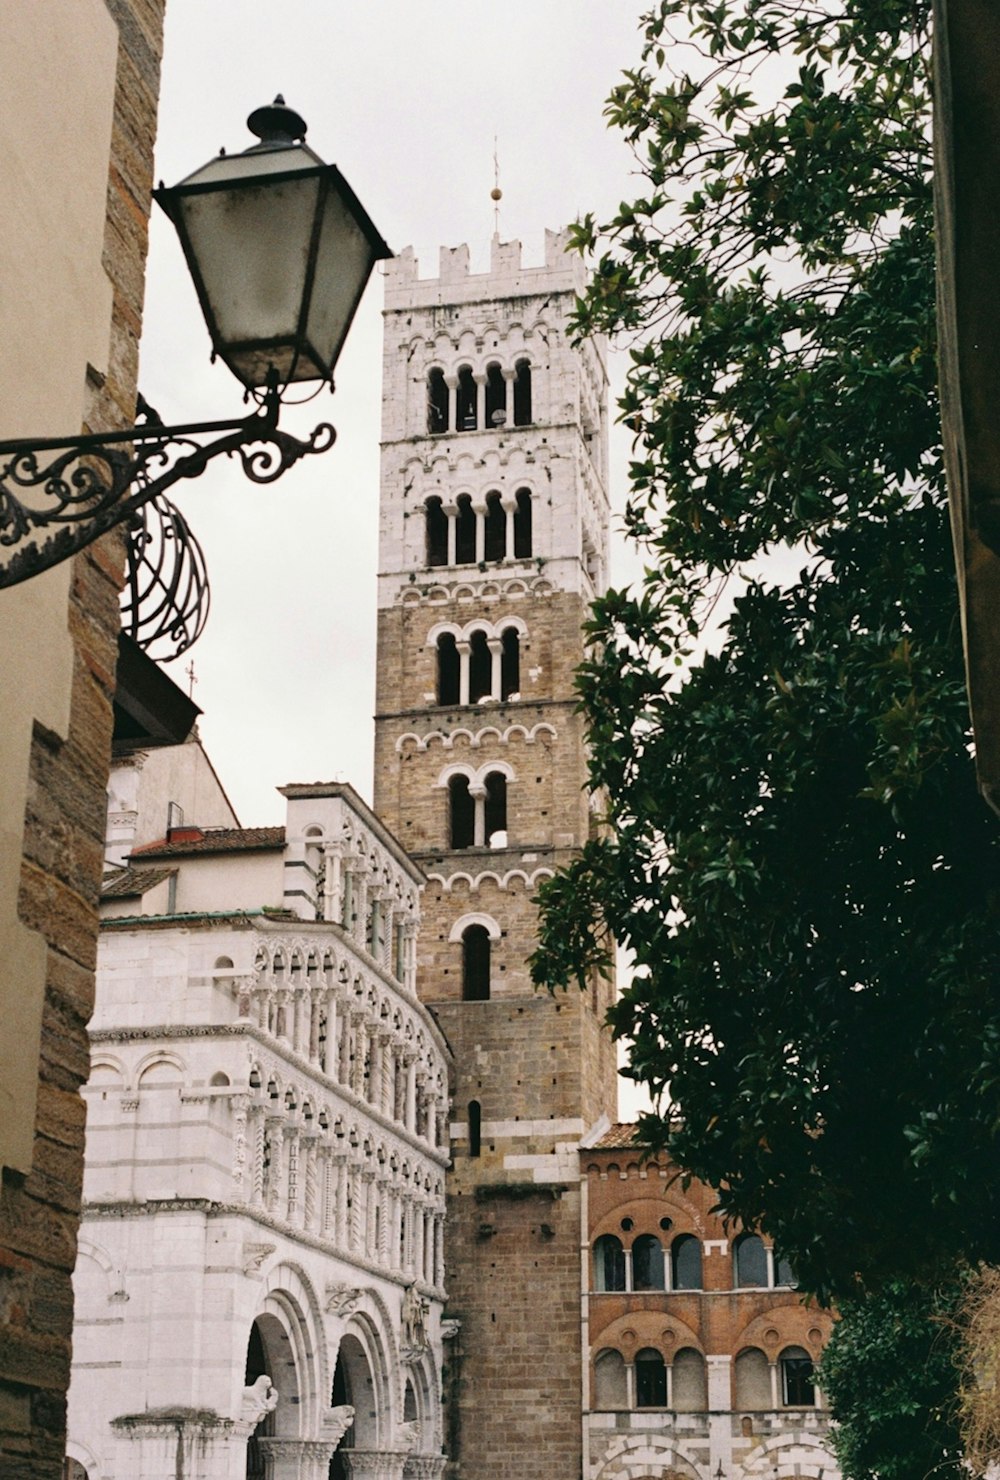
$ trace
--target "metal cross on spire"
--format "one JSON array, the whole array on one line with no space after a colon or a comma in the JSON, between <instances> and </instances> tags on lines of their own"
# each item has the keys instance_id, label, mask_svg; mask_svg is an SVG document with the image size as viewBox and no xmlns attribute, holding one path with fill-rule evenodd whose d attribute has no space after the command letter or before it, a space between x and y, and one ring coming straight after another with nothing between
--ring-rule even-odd
<instances>
[{"instance_id":1,"label":"metal cross on spire","mask_svg":"<svg viewBox=\"0 0 1000 1480\"><path fill-rule=\"evenodd\" d=\"M493 156L494 174L494 186L491 192L491 198L494 203L494 234L499 236L499 203L502 198L502 192L499 186L499 166L497 140L496 133L494 139L494 152Z\"/></svg>"}]
</instances>

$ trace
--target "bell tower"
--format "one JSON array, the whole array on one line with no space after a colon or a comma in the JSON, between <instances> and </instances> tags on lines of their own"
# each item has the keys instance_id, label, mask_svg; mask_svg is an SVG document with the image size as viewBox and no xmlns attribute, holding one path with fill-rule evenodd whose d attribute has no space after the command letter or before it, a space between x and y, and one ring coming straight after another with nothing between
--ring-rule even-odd
<instances>
[{"instance_id":1,"label":"bell tower","mask_svg":"<svg viewBox=\"0 0 1000 1480\"><path fill-rule=\"evenodd\" d=\"M600 343L571 344L566 327L585 274L562 233L547 233L544 266L522 267L520 243L493 240L489 273L470 273L468 247L441 250L438 277L421 279L411 250L386 268L375 782L375 808L427 874L417 972L419 996L433 1009L454 1053L452 1150L446 1242L450 1314L460 1322L448 1376L450 1452L461 1480L517 1474L520 1480L575 1480L581 1472L580 1211L575 1149L586 1128L616 1107L615 1057L603 1020L613 988L606 982L553 999L532 989L527 964L537 932L536 888L588 840L595 822L586 789L585 744L573 684L589 602L604 589L608 543L606 365Z\"/></svg>"}]
</instances>

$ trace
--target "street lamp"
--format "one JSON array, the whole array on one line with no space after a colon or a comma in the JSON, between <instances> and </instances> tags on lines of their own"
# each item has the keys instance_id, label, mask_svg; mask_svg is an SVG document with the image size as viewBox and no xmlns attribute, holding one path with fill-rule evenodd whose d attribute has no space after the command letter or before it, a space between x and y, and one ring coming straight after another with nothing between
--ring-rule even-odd
<instances>
[{"instance_id":1,"label":"street lamp","mask_svg":"<svg viewBox=\"0 0 1000 1480\"><path fill-rule=\"evenodd\" d=\"M243 419L167 426L139 399L142 423L122 432L0 442L0 587L14 585L66 559L152 501L178 480L197 477L219 453L238 453L247 477L261 484L274 481L303 455L327 450L335 441L334 427L323 422L303 442L278 427L282 394L289 385L305 381L330 382L343 344L375 262L392 255L342 175L305 145L306 124L280 97L250 115L248 125L259 141L238 156L221 155L172 188L157 188L154 197L176 226L212 340L213 356L221 358L257 401L256 409Z\"/></svg>"}]
</instances>

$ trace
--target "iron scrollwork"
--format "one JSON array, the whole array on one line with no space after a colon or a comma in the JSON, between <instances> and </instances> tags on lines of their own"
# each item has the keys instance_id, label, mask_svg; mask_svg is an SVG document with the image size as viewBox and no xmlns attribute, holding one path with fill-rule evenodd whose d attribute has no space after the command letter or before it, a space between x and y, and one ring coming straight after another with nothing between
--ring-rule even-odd
<instances>
[{"instance_id":1,"label":"iron scrollwork","mask_svg":"<svg viewBox=\"0 0 1000 1480\"><path fill-rule=\"evenodd\" d=\"M237 454L247 477L257 483L272 483L306 454L326 452L335 443L335 428L321 423L304 442L279 428L280 394L273 384L265 391L260 408L241 420L165 427L147 406L144 422L129 430L113 434L29 441L0 442L0 588L15 585L61 562L142 509L178 481L198 477L216 456ZM43 500L27 502L27 493L39 491ZM221 434L206 443L196 439L214 433ZM57 453L50 461L42 454Z\"/></svg>"}]
</instances>

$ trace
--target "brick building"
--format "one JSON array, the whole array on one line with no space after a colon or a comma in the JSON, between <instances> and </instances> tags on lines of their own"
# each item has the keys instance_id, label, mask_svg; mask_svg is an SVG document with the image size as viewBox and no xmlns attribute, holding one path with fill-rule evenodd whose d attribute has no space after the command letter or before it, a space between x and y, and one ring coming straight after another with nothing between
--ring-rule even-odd
<instances>
[{"instance_id":1,"label":"brick building","mask_svg":"<svg viewBox=\"0 0 1000 1480\"><path fill-rule=\"evenodd\" d=\"M448 1449L455 1475L470 1480L506 1473L528 1480L560 1480L580 1474L580 1199L576 1147L586 1129L616 1102L614 1049L602 1025L613 987L607 982L554 999L533 992L526 963L536 937L535 891L592 833L582 721L575 709L573 681L589 602L605 586L608 538L606 369L600 343L572 347L566 329L584 271L559 234L547 233L544 265L523 267L519 243L494 240L489 272L470 273L468 247L441 250L439 276L421 279L412 252L403 252L386 270L375 784L375 808L427 875L418 958L418 992L435 1013L454 1054L452 1149L446 1247L450 1314L462 1323L450 1359Z\"/></svg>"},{"instance_id":2,"label":"brick building","mask_svg":"<svg viewBox=\"0 0 1000 1480\"><path fill-rule=\"evenodd\" d=\"M748 1480L789 1476L834 1480L839 1473L829 1446L827 1413L813 1371L831 1328L831 1316L795 1295L794 1272L766 1238L727 1229L713 1212L713 1190L695 1181L684 1189L672 1164L636 1143L634 1125L608 1125L605 1120L585 1139L580 1155L584 1210L583 1269L583 1321L586 1370L583 1412L586 1480Z\"/></svg>"},{"instance_id":3,"label":"brick building","mask_svg":"<svg viewBox=\"0 0 1000 1480\"><path fill-rule=\"evenodd\" d=\"M0 596L0 656L4 701L0 748L0 997L4 1027L0 1047L0 1467L5 1480L53 1480L61 1473L70 1354L71 1290L83 1165L84 1112L78 1089L87 1072L86 1024L92 1008L107 773L111 739L123 543L112 535L65 565ZM4 209L0 215L4 335L0 366L0 437L65 435L81 427L111 430L133 422L162 35L163 0L53 0L44 6L4 0L0 4L0 76L3 92Z\"/></svg>"}]
</instances>

